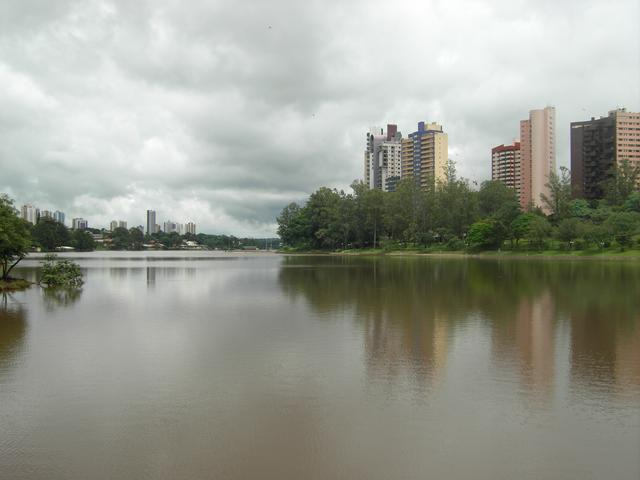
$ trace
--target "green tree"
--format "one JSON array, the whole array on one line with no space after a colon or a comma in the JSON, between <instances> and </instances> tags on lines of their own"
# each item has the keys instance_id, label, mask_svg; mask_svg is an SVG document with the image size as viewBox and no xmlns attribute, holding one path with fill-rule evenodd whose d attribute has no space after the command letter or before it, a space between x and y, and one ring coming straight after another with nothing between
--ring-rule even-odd
<instances>
[{"instance_id":1,"label":"green tree","mask_svg":"<svg viewBox=\"0 0 640 480\"><path fill-rule=\"evenodd\" d=\"M630 194L627 198L625 202L623 207L625 211L636 212L640 213L640 192L637 191Z\"/></svg>"},{"instance_id":2,"label":"green tree","mask_svg":"<svg viewBox=\"0 0 640 480\"><path fill-rule=\"evenodd\" d=\"M452 234L460 238L466 232L470 226L478 217L477 193L472 191L467 180L458 178L456 173L455 164L451 159L447 164L445 180L437 182L434 196L435 230L443 232L437 235Z\"/></svg>"},{"instance_id":3,"label":"green tree","mask_svg":"<svg viewBox=\"0 0 640 480\"><path fill-rule=\"evenodd\" d=\"M531 244L535 246L540 250L543 249L545 240L548 238L551 232L551 226L545 217L535 215L530 219L528 227L527 237Z\"/></svg>"},{"instance_id":4,"label":"green tree","mask_svg":"<svg viewBox=\"0 0 640 480\"><path fill-rule=\"evenodd\" d=\"M500 181L491 180L483 182L478 193L478 203L479 213L484 219L494 215L506 205L515 206L516 209L520 209L516 191Z\"/></svg>"},{"instance_id":5,"label":"green tree","mask_svg":"<svg viewBox=\"0 0 640 480\"><path fill-rule=\"evenodd\" d=\"M634 212L620 212L614 213L606 220L605 226L611 233L613 237L622 249L631 245L633 240L633 235L637 232L639 221L639 215Z\"/></svg>"},{"instance_id":6,"label":"green tree","mask_svg":"<svg viewBox=\"0 0 640 480\"><path fill-rule=\"evenodd\" d=\"M54 254L48 254L45 257L42 267L42 273L40 282L48 287L74 288L76 289L81 287L83 283L82 273L78 264L69 260L65 260L61 259Z\"/></svg>"},{"instance_id":7,"label":"green tree","mask_svg":"<svg viewBox=\"0 0 640 480\"><path fill-rule=\"evenodd\" d=\"M297 203L293 202L285 207L277 218L278 227L277 232L284 245L291 246L298 246L306 241L308 234L308 226L301 208Z\"/></svg>"},{"instance_id":8,"label":"green tree","mask_svg":"<svg viewBox=\"0 0 640 480\"><path fill-rule=\"evenodd\" d=\"M582 226L581 231L582 229L581 235L587 244L591 245L595 245L600 248L601 248L610 241L611 235L609 231L603 225L595 224L592 222L585 222Z\"/></svg>"},{"instance_id":9,"label":"green tree","mask_svg":"<svg viewBox=\"0 0 640 480\"><path fill-rule=\"evenodd\" d=\"M111 248L117 250L125 250L130 248L131 242L131 236L130 231L123 227L118 227L114 229L111 235L112 241Z\"/></svg>"},{"instance_id":10,"label":"green tree","mask_svg":"<svg viewBox=\"0 0 640 480\"><path fill-rule=\"evenodd\" d=\"M590 217L592 210L589 205L587 201L583 199L573 199L569 204L569 216L575 218L586 219Z\"/></svg>"},{"instance_id":11,"label":"green tree","mask_svg":"<svg viewBox=\"0 0 640 480\"><path fill-rule=\"evenodd\" d=\"M489 219L475 222L470 227L466 237L466 241L472 249L477 250L500 247L501 240L495 220Z\"/></svg>"},{"instance_id":12,"label":"green tree","mask_svg":"<svg viewBox=\"0 0 640 480\"><path fill-rule=\"evenodd\" d=\"M560 174L554 171L550 172L548 184L544 185L549 189L549 196L541 194L541 200L547 208L552 216L554 222L558 222L563 219L569 217L571 198L571 182L570 171L564 166L560 168Z\"/></svg>"},{"instance_id":13,"label":"green tree","mask_svg":"<svg viewBox=\"0 0 640 480\"><path fill-rule=\"evenodd\" d=\"M129 230L130 244L130 248L133 250L143 250L144 237L143 233L139 228L134 227ZM191 240L196 240L195 234ZM191 234L187 234L186 237Z\"/></svg>"},{"instance_id":14,"label":"green tree","mask_svg":"<svg viewBox=\"0 0 640 480\"><path fill-rule=\"evenodd\" d=\"M70 238L68 229L62 224L53 219L44 217L39 219L32 232L33 240L38 244L46 251L52 251L61 246L68 244Z\"/></svg>"},{"instance_id":15,"label":"green tree","mask_svg":"<svg viewBox=\"0 0 640 480\"><path fill-rule=\"evenodd\" d=\"M558 226L557 235L560 240L567 243L568 247L580 234L580 221L575 218L567 218L562 220Z\"/></svg>"},{"instance_id":16,"label":"green tree","mask_svg":"<svg viewBox=\"0 0 640 480\"><path fill-rule=\"evenodd\" d=\"M95 250L95 241L92 236L88 231L84 230L74 230L71 236L71 241L72 245L76 250L81 251L91 251Z\"/></svg>"},{"instance_id":17,"label":"green tree","mask_svg":"<svg viewBox=\"0 0 640 480\"><path fill-rule=\"evenodd\" d=\"M9 279L9 275L12 270L26 255L31 245L31 236L28 224L22 219L18 217L17 211L13 206L13 202L6 194L0 194L0 257L1 279L5 280Z\"/></svg>"},{"instance_id":18,"label":"green tree","mask_svg":"<svg viewBox=\"0 0 640 480\"><path fill-rule=\"evenodd\" d=\"M313 248L335 248L340 242L343 237L340 224L339 207L341 196L337 190L325 187L321 187L310 196L305 208L309 223L312 235L311 239Z\"/></svg>"},{"instance_id":19,"label":"green tree","mask_svg":"<svg viewBox=\"0 0 640 480\"><path fill-rule=\"evenodd\" d=\"M528 213L524 213L517 216L511 223L510 228L511 237L515 242L517 246L520 239L526 238L528 234L529 230L529 226L532 219L536 217L534 214Z\"/></svg>"},{"instance_id":20,"label":"green tree","mask_svg":"<svg viewBox=\"0 0 640 480\"><path fill-rule=\"evenodd\" d=\"M621 163L613 166L610 172L609 178L602 183L605 197L609 204L616 206L623 205L633 192L638 191L638 187L640 179L640 166L633 166L627 159Z\"/></svg>"}]
</instances>

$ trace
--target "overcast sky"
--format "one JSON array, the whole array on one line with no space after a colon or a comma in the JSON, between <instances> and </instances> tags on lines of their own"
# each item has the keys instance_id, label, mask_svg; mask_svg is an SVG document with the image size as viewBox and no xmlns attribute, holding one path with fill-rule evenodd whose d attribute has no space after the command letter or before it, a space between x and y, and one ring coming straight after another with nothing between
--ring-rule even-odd
<instances>
[{"instance_id":1,"label":"overcast sky","mask_svg":"<svg viewBox=\"0 0 640 480\"><path fill-rule=\"evenodd\" d=\"M362 176L364 139L369 126L396 122L404 135L414 131L419 120L441 122L449 135L450 154L462 175L479 182L490 177L490 148L518 137L519 122L533 108L556 106L558 165L568 165L568 122L602 115L617 107L640 110L640 1L542 0L300 1L244 1L180 0L135 1L1 0L0 5L0 191L10 194L19 205L30 202L43 209L61 209L71 216L87 217L91 226L107 226L111 219L126 219L130 226L144 223L145 209L157 209L158 220L195 221L200 232L263 236L275 233L275 215L290 201L300 201L321 185L343 188Z\"/></svg>"}]
</instances>

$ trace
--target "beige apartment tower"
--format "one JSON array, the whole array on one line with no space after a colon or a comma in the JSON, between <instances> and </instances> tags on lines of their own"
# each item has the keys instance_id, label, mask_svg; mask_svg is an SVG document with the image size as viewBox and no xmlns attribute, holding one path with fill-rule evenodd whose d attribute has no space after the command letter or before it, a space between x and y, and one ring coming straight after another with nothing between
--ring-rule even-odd
<instances>
[{"instance_id":1,"label":"beige apartment tower","mask_svg":"<svg viewBox=\"0 0 640 480\"><path fill-rule=\"evenodd\" d=\"M410 134L408 138L402 140L402 157L401 178L412 176L422 189L433 188L437 181L446 181L446 167L448 159L448 137L441 125L434 123L419 122L417 131Z\"/></svg>"},{"instance_id":2,"label":"beige apartment tower","mask_svg":"<svg viewBox=\"0 0 640 480\"><path fill-rule=\"evenodd\" d=\"M546 107L545 109L530 110L529 119L520 121L521 171L520 203L523 208L540 207L547 213L541 197L543 195L549 196L549 190L546 185L549 181L550 173L556 169L555 131L555 107Z\"/></svg>"}]
</instances>

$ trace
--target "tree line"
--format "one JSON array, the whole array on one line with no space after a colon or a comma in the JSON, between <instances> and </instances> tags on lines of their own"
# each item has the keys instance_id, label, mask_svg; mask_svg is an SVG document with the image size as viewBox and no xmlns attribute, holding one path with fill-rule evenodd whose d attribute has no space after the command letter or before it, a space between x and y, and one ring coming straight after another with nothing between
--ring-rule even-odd
<instances>
[{"instance_id":1,"label":"tree line","mask_svg":"<svg viewBox=\"0 0 640 480\"><path fill-rule=\"evenodd\" d=\"M617 167L603 184L607 197L594 202L572 197L570 171L563 166L558 173L552 172L548 180L549 196L542 196L541 201L547 213L535 206L522 210L515 191L498 181L485 181L477 188L466 179L457 176L454 162L449 161L443 181L436 182L433 188L422 191L412 178L402 179L394 192L384 192L357 181L351 185L353 193L322 187L312 193L303 205L292 203L285 207L277 218L279 236L286 247L299 250L329 250L359 248L430 248L450 250L534 249L541 250L554 246L564 249L604 248L612 245L627 248L633 245L640 226L640 193L638 187L640 168L633 168L627 163Z\"/></svg>"}]
</instances>

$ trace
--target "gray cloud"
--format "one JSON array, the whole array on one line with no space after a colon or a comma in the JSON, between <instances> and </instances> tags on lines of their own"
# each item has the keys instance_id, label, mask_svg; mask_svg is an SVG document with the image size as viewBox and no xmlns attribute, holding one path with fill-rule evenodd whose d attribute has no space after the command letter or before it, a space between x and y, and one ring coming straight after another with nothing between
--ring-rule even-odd
<instances>
[{"instance_id":1,"label":"gray cloud","mask_svg":"<svg viewBox=\"0 0 640 480\"><path fill-rule=\"evenodd\" d=\"M442 121L450 138L450 153L462 174L478 182L489 177L489 148L518 136L518 122L531 109L551 104L557 106L559 164L568 165L568 122L602 114L621 105L636 110L640 107L640 59L637 21L640 11L637 1L602 2L501 0L493 1L364 2L274 1L267 2L155 1L6 1L0 4L0 188L20 201L65 210L69 216L86 216L93 225L106 225L113 217L141 225L146 208L156 208L161 219L195 220L203 231L261 235L274 233L274 218L281 207L325 184L346 189L352 180L361 176L363 138L368 126L394 122L408 134L420 119Z\"/></svg>"}]
</instances>

